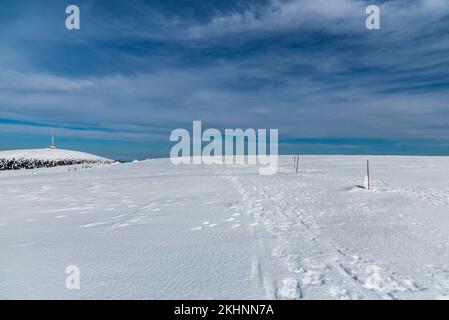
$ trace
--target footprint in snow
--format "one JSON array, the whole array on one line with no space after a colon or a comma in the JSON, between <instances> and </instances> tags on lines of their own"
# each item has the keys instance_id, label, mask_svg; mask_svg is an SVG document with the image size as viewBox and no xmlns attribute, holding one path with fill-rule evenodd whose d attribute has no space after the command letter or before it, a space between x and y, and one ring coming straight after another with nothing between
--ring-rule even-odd
<instances>
[{"instance_id":1,"label":"footprint in snow","mask_svg":"<svg viewBox=\"0 0 449 320\"><path fill-rule=\"evenodd\" d=\"M235 218L230 218L225 221L231 222L235 220Z\"/></svg>"},{"instance_id":2,"label":"footprint in snow","mask_svg":"<svg viewBox=\"0 0 449 320\"><path fill-rule=\"evenodd\" d=\"M83 225L84 228L88 228L100 226L108 224L108 222L94 222L96 223L91 223Z\"/></svg>"},{"instance_id":3,"label":"footprint in snow","mask_svg":"<svg viewBox=\"0 0 449 320\"><path fill-rule=\"evenodd\" d=\"M205 221L204 220L203 225L208 225L211 223L209 221Z\"/></svg>"},{"instance_id":4,"label":"footprint in snow","mask_svg":"<svg viewBox=\"0 0 449 320\"><path fill-rule=\"evenodd\" d=\"M280 299L291 300L297 300L302 298L302 291L299 285L297 280L293 278L286 278L288 279L283 279L278 290L277 295Z\"/></svg>"},{"instance_id":5,"label":"footprint in snow","mask_svg":"<svg viewBox=\"0 0 449 320\"><path fill-rule=\"evenodd\" d=\"M32 246L36 244L36 242L29 242L25 243L22 243L17 245L17 247L25 247Z\"/></svg>"},{"instance_id":6,"label":"footprint in snow","mask_svg":"<svg viewBox=\"0 0 449 320\"><path fill-rule=\"evenodd\" d=\"M207 225L212 228L217 226L217 224L212 223L212 224Z\"/></svg>"},{"instance_id":7,"label":"footprint in snow","mask_svg":"<svg viewBox=\"0 0 449 320\"><path fill-rule=\"evenodd\" d=\"M260 225L260 223L256 222L248 224L252 227Z\"/></svg>"}]
</instances>

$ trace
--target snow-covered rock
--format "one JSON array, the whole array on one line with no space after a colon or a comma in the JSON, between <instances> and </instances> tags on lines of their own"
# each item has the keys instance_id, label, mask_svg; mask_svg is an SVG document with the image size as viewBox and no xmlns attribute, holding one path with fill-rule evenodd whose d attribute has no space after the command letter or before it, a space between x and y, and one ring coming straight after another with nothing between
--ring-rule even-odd
<instances>
[{"instance_id":1,"label":"snow-covered rock","mask_svg":"<svg viewBox=\"0 0 449 320\"><path fill-rule=\"evenodd\" d=\"M66 165L83 164L112 163L113 161L109 159L78 151L59 149L45 148L47 149L32 149L18 150L0 151L0 170L32 169L44 167L52 167Z\"/></svg>"}]
</instances>

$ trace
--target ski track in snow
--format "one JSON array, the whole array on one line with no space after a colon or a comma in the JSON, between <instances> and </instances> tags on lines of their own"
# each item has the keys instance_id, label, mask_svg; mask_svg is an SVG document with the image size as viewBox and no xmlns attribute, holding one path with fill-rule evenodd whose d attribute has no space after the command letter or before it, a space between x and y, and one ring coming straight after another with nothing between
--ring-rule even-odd
<instances>
[{"instance_id":1,"label":"ski track in snow","mask_svg":"<svg viewBox=\"0 0 449 320\"><path fill-rule=\"evenodd\" d=\"M449 204L448 175L441 172L449 163L447 158L430 158L372 157L374 182L372 191L361 190L357 185L363 177L363 157L302 157L300 174L296 175L290 167L291 157L284 156L281 162L280 172L274 176L258 176L256 166L172 166L167 159L74 171L69 168L56 168L1 174L0 181L5 192L0 196L4 209L0 215L0 243L11 262L0 267L0 273L13 275L10 279L0 278L0 286L7 289L0 297L82 297L181 298L362 299L449 298L449 240L447 236ZM63 265L74 263L72 259L88 266L87 276L92 284L75 296L56 286L33 287L34 283L53 281ZM58 253L58 258L43 258L48 247ZM412 167L402 163L422 161L423 165ZM16 271L13 261L24 266ZM191 181L187 186L180 185L181 180ZM383 164L376 173L376 162ZM410 179L410 169L417 176ZM222 276L215 276L219 270L223 271ZM37 262L39 272L33 271Z\"/></svg>"}]
</instances>

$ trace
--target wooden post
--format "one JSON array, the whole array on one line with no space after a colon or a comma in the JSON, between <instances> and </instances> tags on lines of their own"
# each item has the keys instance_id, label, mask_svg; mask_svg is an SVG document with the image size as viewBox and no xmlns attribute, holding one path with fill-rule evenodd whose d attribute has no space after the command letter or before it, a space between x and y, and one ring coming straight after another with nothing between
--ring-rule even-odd
<instances>
[{"instance_id":1,"label":"wooden post","mask_svg":"<svg viewBox=\"0 0 449 320\"><path fill-rule=\"evenodd\" d=\"M298 174L299 170L299 154L296 158L296 174Z\"/></svg>"},{"instance_id":2,"label":"wooden post","mask_svg":"<svg viewBox=\"0 0 449 320\"><path fill-rule=\"evenodd\" d=\"M367 160L367 180L368 178L367 185L369 191L370 189L370 171L369 164L369 160Z\"/></svg>"}]
</instances>

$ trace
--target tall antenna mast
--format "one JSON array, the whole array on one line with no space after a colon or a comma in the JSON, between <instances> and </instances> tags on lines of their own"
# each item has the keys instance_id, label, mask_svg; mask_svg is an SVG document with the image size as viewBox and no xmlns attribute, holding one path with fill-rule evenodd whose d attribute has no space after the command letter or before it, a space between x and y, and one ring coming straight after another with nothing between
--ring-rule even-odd
<instances>
[{"instance_id":1,"label":"tall antenna mast","mask_svg":"<svg viewBox=\"0 0 449 320\"><path fill-rule=\"evenodd\" d=\"M56 149L55 140L55 133L54 129L52 129L52 133L51 142L50 149Z\"/></svg>"}]
</instances>

